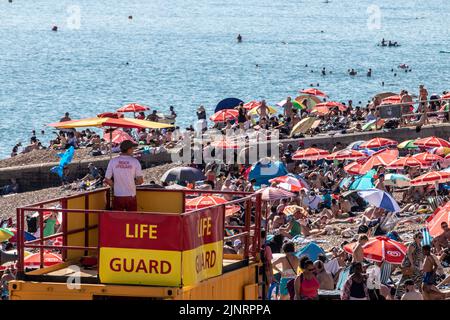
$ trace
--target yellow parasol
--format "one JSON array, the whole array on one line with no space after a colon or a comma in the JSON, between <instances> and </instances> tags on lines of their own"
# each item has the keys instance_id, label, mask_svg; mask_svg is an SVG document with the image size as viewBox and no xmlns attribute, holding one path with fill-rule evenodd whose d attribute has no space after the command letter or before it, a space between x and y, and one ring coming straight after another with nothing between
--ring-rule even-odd
<instances>
[{"instance_id":1,"label":"yellow parasol","mask_svg":"<svg viewBox=\"0 0 450 320\"><path fill-rule=\"evenodd\" d=\"M61 122L52 123L48 125L59 129L66 129L86 127L98 127L121 128L137 128L144 129L148 128L153 129L158 129L171 128L174 126L169 124L131 118L122 118L100 117L96 118L88 118L84 119ZM110 141L112 140L112 130L109 130L110 134ZM111 153L112 146L110 142L110 157L112 156L112 151Z\"/></svg>"},{"instance_id":2,"label":"yellow parasol","mask_svg":"<svg viewBox=\"0 0 450 320\"><path fill-rule=\"evenodd\" d=\"M254 115L259 115L257 111L258 111L261 106L258 106L254 108L249 111L248 114L249 115L253 116ZM277 111L274 107L270 106L267 106L268 110L269 115L270 114L273 114L277 112Z\"/></svg>"},{"instance_id":3,"label":"yellow parasol","mask_svg":"<svg viewBox=\"0 0 450 320\"><path fill-rule=\"evenodd\" d=\"M314 117L306 117L296 124L293 128L290 135L291 137L295 134L302 133L304 133L309 130L317 119Z\"/></svg>"}]
</instances>

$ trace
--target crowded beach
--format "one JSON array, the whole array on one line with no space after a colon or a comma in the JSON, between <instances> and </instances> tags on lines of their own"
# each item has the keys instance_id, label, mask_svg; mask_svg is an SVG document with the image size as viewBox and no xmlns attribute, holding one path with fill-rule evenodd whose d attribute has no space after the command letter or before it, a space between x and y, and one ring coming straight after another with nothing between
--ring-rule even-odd
<instances>
[{"instance_id":1,"label":"crowded beach","mask_svg":"<svg viewBox=\"0 0 450 320\"><path fill-rule=\"evenodd\" d=\"M331 149L325 150L315 145L305 148L300 141L306 137L355 133L412 126L418 131L425 125L449 122L450 94L446 92L430 95L422 84L416 96L403 89L400 94L384 93L374 96L367 104L331 101L326 93L317 89L303 89L295 99L289 97L271 106L265 100L245 102L235 99L226 99L217 105L214 115L207 116L205 108L201 106L197 109L198 122L183 130L176 126L176 111L170 106L167 116L138 103L86 119L71 120L69 113L49 126L57 129L57 136L47 144L42 143L34 131L27 146L15 145L8 160L30 157L37 153L51 155L41 161L60 162L52 172L60 177L61 185L57 192L72 193L110 186L118 189L113 168L98 168L93 161L98 157L111 158L110 164L120 157L133 157L133 182L153 188L248 192L260 195L263 201L261 226L263 245L259 256L265 267L265 299L294 300L338 299L345 300L442 300L450 298L450 231L448 227L450 216L450 142L445 138L432 136L402 141L378 137L345 145L339 142ZM3 212L0 236L2 243L2 299L8 299L8 283L15 278L17 231L12 212ZM173 164L157 177L146 178L139 162L139 158L163 152L170 152L187 161ZM26 251L25 267L31 269L60 262L63 258L58 250L47 251L42 263L38 252ZM193 210L234 200L232 195L218 196L212 195L187 199L187 207ZM226 229L223 253L240 254L244 250L238 229ZM91 160L83 177L72 177L68 169L71 160L81 153ZM49 236L60 231L62 215L50 213L44 216L44 235ZM233 205L225 212L227 225L243 226L243 208ZM20 182L11 176L11 183L1 188L2 202L20 195ZM26 239L38 239L41 233L37 228L37 215L30 215L27 219ZM385 106L398 106L401 115L387 118L382 115ZM261 141L272 146L270 154L260 154ZM131 203L117 203L121 210L136 211ZM186 152L190 147L197 150L201 160ZM49 240L50 245L62 245L62 239ZM224 153L232 155L232 161L223 158ZM298 141L298 148L294 148L293 141Z\"/></svg>"}]
</instances>

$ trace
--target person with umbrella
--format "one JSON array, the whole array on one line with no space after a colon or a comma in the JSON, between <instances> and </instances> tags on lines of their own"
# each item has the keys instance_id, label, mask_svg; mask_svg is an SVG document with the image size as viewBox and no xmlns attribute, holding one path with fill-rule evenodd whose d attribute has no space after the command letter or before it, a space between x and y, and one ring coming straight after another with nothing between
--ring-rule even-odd
<instances>
[{"instance_id":1,"label":"person with umbrella","mask_svg":"<svg viewBox=\"0 0 450 320\"><path fill-rule=\"evenodd\" d=\"M113 209L120 211L137 211L136 189L136 185L141 185L144 181L141 165L138 160L133 157L133 147L138 146L129 140L125 140L120 145L120 149L121 153L118 157L111 159L108 165L104 180L107 185L113 187L114 191Z\"/></svg>"}]
</instances>

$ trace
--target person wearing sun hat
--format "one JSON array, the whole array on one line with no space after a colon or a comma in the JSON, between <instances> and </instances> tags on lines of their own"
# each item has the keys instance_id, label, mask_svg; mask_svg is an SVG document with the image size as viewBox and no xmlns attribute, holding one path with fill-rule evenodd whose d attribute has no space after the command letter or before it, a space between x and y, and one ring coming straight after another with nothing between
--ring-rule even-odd
<instances>
[{"instance_id":1,"label":"person wearing sun hat","mask_svg":"<svg viewBox=\"0 0 450 320\"><path fill-rule=\"evenodd\" d=\"M105 183L114 189L113 209L120 211L137 211L136 186L142 184L144 180L141 165L138 160L133 157L133 149L138 145L129 140L125 140L120 145L121 154L117 157L109 161L105 176Z\"/></svg>"}]
</instances>

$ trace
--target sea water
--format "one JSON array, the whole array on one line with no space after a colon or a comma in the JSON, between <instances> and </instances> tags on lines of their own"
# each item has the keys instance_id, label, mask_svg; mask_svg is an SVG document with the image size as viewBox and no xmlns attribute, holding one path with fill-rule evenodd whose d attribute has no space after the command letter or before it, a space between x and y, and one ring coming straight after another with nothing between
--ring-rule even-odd
<instances>
[{"instance_id":1,"label":"sea water","mask_svg":"<svg viewBox=\"0 0 450 320\"><path fill-rule=\"evenodd\" d=\"M450 1L436 0L419 1L415 0L332 0L327 3L323 0L226 0L114 0L15 0L11 3L1 0L0 6L0 158L8 157L15 142L27 143L34 128L44 145L55 135L47 124L58 120L68 111L73 119L94 116L99 113L114 110L129 102L138 102L164 113L173 105L178 115L177 124L184 128L196 120L195 110L201 103L211 115L222 98L235 97L246 101L265 98L271 106L289 95L295 97L300 89L319 84L318 88L328 93L331 100L362 102L363 106L374 94L386 91L398 92L404 88L417 95L419 84L424 83L431 94L450 89L449 79L450 55L439 51L450 51L449 27ZM377 47L382 38L399 42L400 47ZM413 70L407 73L397 67L404 62ZM350 77L346 71L353 68L358 71L358 76ZM333 73L322 77L320 71L324 67ZM237 43L236 38L239 33L244 37L242 43ZM372 78L365 75L369 67L373 70ZM58 32L50 31L53 25L58 25Z\"/></svg>"}]
</instances>

